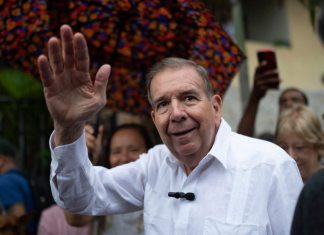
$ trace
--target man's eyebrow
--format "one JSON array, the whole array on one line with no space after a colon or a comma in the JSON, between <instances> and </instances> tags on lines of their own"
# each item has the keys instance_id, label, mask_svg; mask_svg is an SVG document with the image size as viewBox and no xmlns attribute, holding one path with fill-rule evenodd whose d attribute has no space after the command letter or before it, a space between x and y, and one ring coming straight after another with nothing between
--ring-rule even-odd
<instances>
[{"instance_id":1,"label":"man's eyebrow","mask_svg":"<svg viewBox=\"0 0 324 235\"><path fill-rule=\"evenodd\" d=\"M196 90L192 89L188 90L186 90L182 92L179 93L180 96L194 94L198 94L198 92Z\"/></svg>"},{"instance_id":2,"label":"man's eyebrow","mask_svg":"<svg viewBox=\"0 0 324 235\"><path fill-rule=\"evenodd\" d=\"M198 90L192 89L187 89L189 90L185 90L178 92L177 97L181 97L187 95L197 95L200 93L196 91ZM167 95L163 95L163 96L156 98L158 99L153 100L153 104L156 103L160 102L164 100L165 100L169 99L165 96Z\"/></svg>"},{"instance_id":3,"label":"man's eyebrow","mask_svg":"<svg viewBox=\"0 0 324 235\"><path fill-rule=\"evenodd\" d=\"M161 97L156 98L158 99L153 100L153 105L154 105L164 100L166 100L166 97L165 96L161 96Z\"/></svg>"}]
</instances>

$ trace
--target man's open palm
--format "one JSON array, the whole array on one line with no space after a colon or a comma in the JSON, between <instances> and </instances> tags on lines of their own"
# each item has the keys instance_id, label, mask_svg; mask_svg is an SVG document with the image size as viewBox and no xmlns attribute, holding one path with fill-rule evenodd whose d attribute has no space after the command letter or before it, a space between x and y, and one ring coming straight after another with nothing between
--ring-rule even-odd
<instances>
[{"instance_id":1,"label":"man's open palm","mask_svg":"<svg viewBox=\"0 0 324 235\"><path fill-rule=\"evenodd\" d=\"M106 103L106 88L110 71L110 65L103 65L98 71L94 83L91 80L89 69L89 55L86 41L83 35L79 33L73 35L72 30L69 26L63 25L60 30L61 38L61 42L55 37L51 38L48 43L49 52L48 57L41 55L38 59L38 65L44 90L45 99L50 113L54 121L54 124L60 126L60 128L68 128L78 123L82 124L99 111Z\"/></svg>"}]
</instances>

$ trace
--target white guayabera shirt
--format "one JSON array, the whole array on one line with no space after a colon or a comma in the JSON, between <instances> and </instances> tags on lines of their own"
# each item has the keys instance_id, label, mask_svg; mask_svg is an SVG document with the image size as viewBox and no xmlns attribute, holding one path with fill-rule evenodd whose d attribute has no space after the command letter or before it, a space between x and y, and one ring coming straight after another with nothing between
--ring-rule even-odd
<instances>
[{"instance_id":1,"label":"white guayabera shirt","mask_svg":"<svg viewBox=\"0 0 324 235\"><path fill-rule=\"evenodd\" d=\"M173 235L225 235L238 234L243 235L266 234L289 235L295 205L303 184L295 161L290 157L279 147L269 142L251 138L233 132L223 118L214 143L208 154L204 157L196 168L187 177L181 164L170 152L165 145L159 145L153 148L146 154L141 155L140 160L108 170L102 167L93 167L88 158L84 134L74 143L52 149L51 178L51 186L54 198L57 204L74 212L98 215L127 212L144 209L144 221L145 233L149 235L162 234ZM195 200L177 199L168 196L168 192L191 192L195 194ZM57 180L57 187L54 183L54 176Z\"/></svg>"}]
</instances>

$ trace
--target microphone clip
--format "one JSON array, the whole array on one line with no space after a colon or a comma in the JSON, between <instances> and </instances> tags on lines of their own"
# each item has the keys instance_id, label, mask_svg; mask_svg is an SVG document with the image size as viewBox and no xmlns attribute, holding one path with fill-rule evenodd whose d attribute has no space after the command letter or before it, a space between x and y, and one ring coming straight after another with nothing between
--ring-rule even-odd
<instances>
[{"instance_id":1,"label":"microphone clip","mask_svg":"<svg viewBox=\"0 0 324 235\"><path fill-rule=\"evenodd\" d=\"M194 193L190 193L189 191L189 193L177 192L169 192L168 195L169 197L173 197L177 199L182 198L186 199L187 200L191 201L195 200L195 196Z\"/></svg>"}]
</instances>

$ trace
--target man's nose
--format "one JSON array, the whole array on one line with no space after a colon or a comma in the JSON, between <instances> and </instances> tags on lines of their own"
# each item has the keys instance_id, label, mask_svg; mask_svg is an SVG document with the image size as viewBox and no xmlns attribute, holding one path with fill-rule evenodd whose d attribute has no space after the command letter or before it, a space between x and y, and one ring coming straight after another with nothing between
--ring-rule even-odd
<instances>
[{"instance_id":1,"label":"man's nose","mask_svg":"<svg viewBox=\"0 0 324 235\"><path fill-rule=\"evenodd\" d=\"M183 104L180 101L176 100L172 100L171 105L171 113L170 117L172 121L180 121L184 119L186 115L185 108Z\"/></svg>"}]
</instances>

